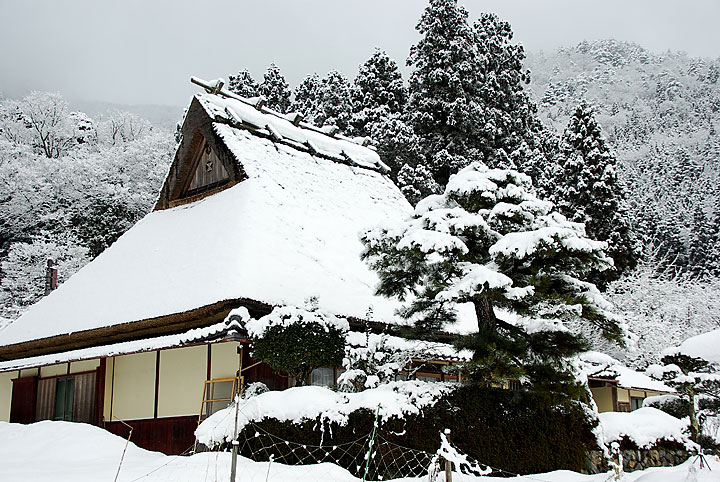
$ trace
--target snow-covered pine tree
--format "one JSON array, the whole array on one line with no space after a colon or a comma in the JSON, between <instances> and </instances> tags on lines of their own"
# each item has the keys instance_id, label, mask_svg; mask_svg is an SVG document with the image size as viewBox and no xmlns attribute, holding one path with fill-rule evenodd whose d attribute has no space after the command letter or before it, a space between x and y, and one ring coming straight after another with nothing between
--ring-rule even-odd
<instances>
[{"instance_id":1,"label":"snow-covered pine tree","mask_svg":"<svg viewBox=\"0 0 720 482\"><path fill-rule=\"evenodd\" d=\"M409 95L407 109L408 122L422 140L428 166L436 180L442 185L446 183L456 166L465 166L475 154L470 139L475 133L475 120L482 116L476 100L480 76L477 66L477 53L473 31L468 22L468 12L454 0L431 0L416 28L422 37L417 44L412 46L406 65L414 68L409 81ZM452 168L447 165L448 161L455 163ZM438 157L441 152L447 155L443 158Z\"/></svg>"},{"instance_id":2,"label":"snow-covered pine tree","mask_svg":"<svg viewBox=\"0 0 720 482\"><path fill-rule=\"evenodd\" d=\"M343 74L336 70L332 70L321 80L320 89L320 111L315 118L316 124L320 126L325 125L333 125L339 128L341 132L348 132L353 109L351 93L351 85L349 81Z\"/></svg>"},{"instance_id":3,"label":"snow-covered pine tree","mask_svg":"<svg viewBox=\"0 0 720 482\"><path fill-rule=\"evenodd\" d=\"M584 223L588 236L608 243L608 254L613 258L615 267L597 279L602 281L617 279L620 275L636 266L639 255L639 245L630 225L625 191L622 185L618 182L616 170L617 160L607 143L595 118L593 109L587 102L581 102L576 109L562 137L558 162L562 169L556 183L555 201L559 211L575 222Z\"/></svg>"},{"instance_id":4,"label":"snow-covered pine tree","mask_svg":"<svg viewBox=\"0 0 720 482\"><path fill-rule=\"evenodd\" d=\"M373 125L392 114L398 114L402 112L407 99L407 90L404 85L397 63L387 55L385 51L376 48L373 54L365 63L360 66L358 74L355 79L352 92L354 111L352 120L353 134L359 136L369 136Z\"/></svg>"},{"instance_id":5,"label":"snow-covered pine tree","mask_svg":"<svg viewBox=\"0 0 720 482\"><path fill-rule=\"evenodd\" d=\"M285 78L280 71L279 67L272 62L264 74L263 82L259 86L258 91L266 100L266 105L270 108L283 113L287 113L291 102L291 92L288 84Z\"/></svg>"},{"instance_id":6,"label":"snow-covered pine tree","mask_svg":"<svg viewBox=\"0 0 720 482\"><path fill-rule=\"evenodd\" d=\"M294 99L290 107L290 111L301 113L306 121L315 125L315 119L320 113L321 89L321 82L319 77L315 72L305 78L296 88L294 92Z\"/></svg>"},{"instance_id":7,"label":"snow-covered pine tree","mask_svg":"<svg viewBox=\"0 0 720 482\"><path fill-rule=\"evenodd\" d=\"M450 178L443 194L429 196L418 204L412 217L396 225L368 230L361 238L365 246L363 257L379 275L378 294L407 301L401 315L414 323L418 336L426 337L458 320L459 305L470 303L477 319L478 331L460 344L474 350L475 376L486 384L498 378L524 376L536 386L558 383L571 387L564 359L587 346L582 337L566 329L566 321L581 319L611 339L622 341L625 335L624 324L610 312L611 308L594 285L583 280L590 270L609 268L613 263L604 253L605 243L587 238L582 224L571 222L552 209L552 204L535 197L530 177L513 170L491 169L476 161Z\"/></svg>"},{"instance_id":8,"label":"snow-covered pine tree","mask_svg":"<svg viewBox=\"0 0 720 482\"><path fill-rule=\"evenodd\" d=\"M501 21L495 14L483 14L473 27L469 25L467 11L454 0L431 0L416 28L423 37L412 47L407 63L414 68L410 78L407 112L409 123L422 140L428 166L439 184L444 185L452 174L472 160L480 160L493 167L511 167L518 162L513 160L516 151L525 143L532 149L536 143L533 136L541 128L535 117L536 108L522 87L529 81L529 73L523 69L522 62L525 56L522 47L511 44L512 32L509 23Z\"/></svg>"},{"instance_id":9,"label":"snow-covered pine tree","mask_svg":"<svg viewBox=\"0 0 720 482\"><path fill-rule=\"evenodd\" d=\"M227 89L236 94L247 98L256 97L260 95L258 83L253 78L251 74L247 69L240 70L236 76L229 75Z\"/></svg>"},{"instance_id":10,"label":"snow-covered pine tree","mask_svg":"<svg viewBox=\"0 0 720 482\"><path fill-rule=\"evenodd\" d=\"M679 348L670 348L660 362L664 365L650 365L646 371L653 377L661 380L676 390L679 396L688 403L691 439L697 442L700 431L700 425L697 414L698 399L704 396L720 399L720 366L711 360L685 353Z\"/></svg>"}]
</instances>

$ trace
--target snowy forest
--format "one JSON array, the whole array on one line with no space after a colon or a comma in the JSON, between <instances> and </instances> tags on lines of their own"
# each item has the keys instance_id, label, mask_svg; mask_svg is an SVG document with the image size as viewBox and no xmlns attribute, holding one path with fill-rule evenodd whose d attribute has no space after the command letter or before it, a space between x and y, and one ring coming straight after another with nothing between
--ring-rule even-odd
<instances>
[{"instance_id":1,"label":"snowy forest","mask_svg":"<svg viewBox=\"0 0 720 482\"><path fill-rule=\"evenodd\" d=\"M435 1L416 26L422 37L405 59L392 59L378 47L352 80L336 69L322 76L312 72L293 89L273 62L259 80L241 66L227 77L229 90L246 97L264 96L266 105L282 113L300 112L309 123L336 127L349 136L369 138L407 199L414 205L428 195L443 193L452 175L479 160L491 168L518 170L533 180L527 195L552 201L557 210L571 221L584 223L588 237L609 243L614 268L589 274L634 333L635 345L624 349L588 332L596 348L640 369L656 361L661 349L720 326L720 166L720 60L693 58L679 52L652 53L637 45L611 40L585 42L553 52L534 52L514 43L511 26L493 14L484 14L473 24L465 10L452 2ZM60 94L35 92L21 99L0 99L0 328L45 294L45 269L48 258L58 264L60 282L68 278L152 209L176 147L175 135L129 113L116 111L95 119L71 110ZM399 64L407 64L411 74L404 79Z\"/></svg>"}]
</instances>

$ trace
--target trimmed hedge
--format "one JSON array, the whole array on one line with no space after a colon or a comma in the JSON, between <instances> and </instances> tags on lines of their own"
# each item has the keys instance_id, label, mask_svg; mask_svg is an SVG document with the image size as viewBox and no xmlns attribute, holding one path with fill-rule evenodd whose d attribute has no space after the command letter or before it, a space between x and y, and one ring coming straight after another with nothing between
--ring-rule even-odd
<instances>
[{"instance_id":1,"label":"trimmed hedge","mask_svg":"<svg viewBox=\"0 0 720 482\"><path fill-rule=\"evenodd\" d=\"M597 446L592 430L597 422L587 419L587 414L581 405L558 395L470 386L462 386L418 415L409 415L403 419L394 418L380 421L379 432L388 442L432 453L439 448L441 431L451 429L450 440L462 452L482 463L513 473L526 474L562 469L580 471L585 468L586 452ZM347 425L325 424L322 430L318 419L298 424L269 419L256 423L261 429L287 440L312 445L338 445L353 441L371 432L375 414L367 409L352 413ZM286 463L300 463L307 453L293 452L279 444L274 449L262 451L268 457L272 452L276 460ZM263 442L255 434L255 429L249 426L242 454L249 457L258 452ZM339 458L339 463L357 475L357 460L348 455ZM396 474L383 473L384 478L401 476L422 475L417 473ZM388 450L388 445L378 444L377 451Z\"/></svg>"}]
</instances>

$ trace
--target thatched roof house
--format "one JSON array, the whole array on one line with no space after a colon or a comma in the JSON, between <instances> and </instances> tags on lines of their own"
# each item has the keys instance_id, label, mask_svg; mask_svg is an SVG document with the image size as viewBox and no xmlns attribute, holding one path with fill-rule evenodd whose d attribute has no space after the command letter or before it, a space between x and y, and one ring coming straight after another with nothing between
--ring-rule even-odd
<instances>
[{"instance_id":1,"label":"thatched roof house","mask_svg":"<svg viewBox=\"0 0 720 482\"><path fill-rule=\"evenodd\" d=\"M194 95L182 128L182 139L155 208L99 256L3 330L0 339L0 419L26 422L48 418L90 421L112 427L115 419L147 421L148 446L177 452L177 442L157 443L160 420L173 419L191 433L201 408L200 392L206 380L236 377L238 336L223 320L233 307L246 306L254 317L269 312L274 304L302 305L308 297L318 297L320 307L341 316L393 322L396 304L373 294L377 278L360 259L359 231L378 222L407 215L412 208L386 174L386 168L372 149L336 133L334 128L318 128L305 124L298 115L282 116L263 107L260 99L243 99L215 88L216 92ZM60 387L64 394L74 382L74 400L60 400ZM260 367L255 367L257 380L271 376Z\"/></svg>"}]
</instances>

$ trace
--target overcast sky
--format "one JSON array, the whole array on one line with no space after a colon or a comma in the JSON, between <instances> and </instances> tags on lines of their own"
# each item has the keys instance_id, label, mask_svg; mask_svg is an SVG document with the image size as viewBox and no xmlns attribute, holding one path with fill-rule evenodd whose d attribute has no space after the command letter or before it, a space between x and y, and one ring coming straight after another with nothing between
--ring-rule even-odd
<instances>
[{"instance_id":1,"label":"overcast sky","mask_svg":"<svg viewBox=\"0 0 720 482\"><path fill-rule=\"evenodd\" d=\"M427 2L418 0L263 0L257 1L145 0L0 0L0 93L13 98L34 90L60 91L67 99L137 104L185 105L196 88L188 80L192 74L208 79L227 75L248 67L257 80L270 62L275 60L293 87L311 71L322 75L334 67L354 78L358 65L370 56L375 46L383 48L403 66L410 46L417 40L415 26ZM720 58L720 0L548 0L460 0L474 21L482 11L493 11L512 24L516 40L530 50L549 50L587 40L614 38L638 43L653 51L682 50L694 56Z\"/></svg>"}]
</instances>

